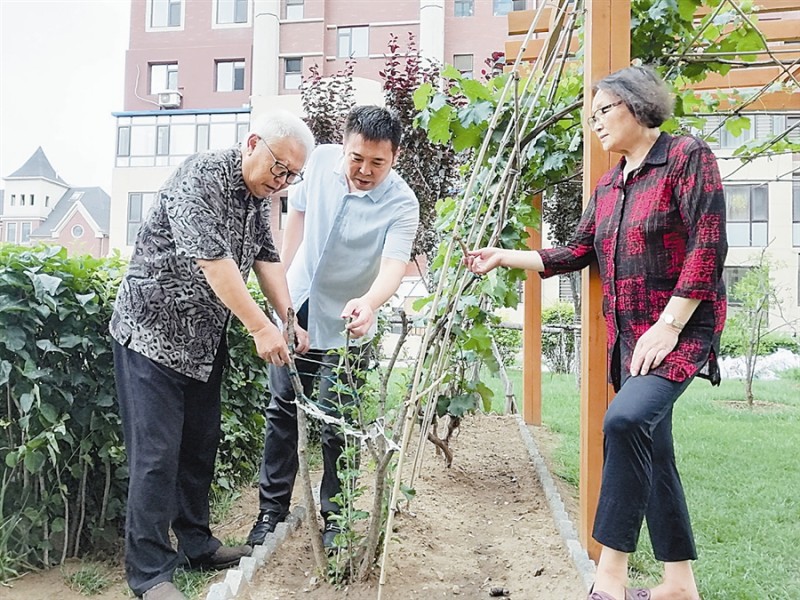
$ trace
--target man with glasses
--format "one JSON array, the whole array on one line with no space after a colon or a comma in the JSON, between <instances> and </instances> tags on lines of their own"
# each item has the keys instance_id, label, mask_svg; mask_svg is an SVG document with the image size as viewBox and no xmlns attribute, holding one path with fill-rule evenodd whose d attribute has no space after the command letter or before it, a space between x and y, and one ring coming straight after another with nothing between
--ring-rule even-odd
<instances>
[{"instance_id":1,"label":"man with glasses","mask_svg":"<svg viewBox=\"0 0 800 600\"><path fill-rule=\"evenodd\" d=\"M249 293L245 284L252 268L263 292L284 321L291 304L284 269L274 245L270 225L270 197L296 181L314 145L313 135L300 118L283 111L268 114L257 121L241 146L193 155L186 159L159 190L154 204L138 233L130 264L119 290L110 326L114 342L115 378L129 466L129 484L125 538L127 581L133 592L147 600L184 600L184 595L171 583L176 567L184 561L191 568L228 568L252 551L249 546L226 547L209 531L209 495L220 432L220 389L227 353L224 334L232 312L251 333L258 355L273 365L285 365L290 355L283 335ZM301 330L298 350L307 349L307 336ZM178 540L178 549L173 549L169 533L170 527Z\"/></svg>"},{"instance_id":2,"label":"man with glasses","mask_svg":"<svg viewBox=\"0 0 800 600\"><path fill-rule=\"evenodd\" d=\"M316 403L338 416L340 407L354 402L351 394L343 390L362 383L357 374L353 383L338 368L345 346L355 373L362 374L368 363L369 340L375 328L376 312L397 290L406 270L419 221L419 207L415 194L393 168L398 156L403 126L394 112L376 106L355 106L346 119L343 145L320 145L311 156L303 183L290 189L289 206L281 255L286 266L292 303L299 307L298 322L308 332L311 351L296 360L305 395L310 398L316 380L320 381ZM248 545L260 544L288 514L298 464L295 396L287 368L272 364L269 373L271 400L266 412L268 423L259 487L260 513L248 538ZM324 470L320 491L321 511L326 523L322 538L325 548L334 548L340 507L333 499L342 491L336 468L345 443L336 425L323 423L321 432Z\"/></svg>"}]
</instances>

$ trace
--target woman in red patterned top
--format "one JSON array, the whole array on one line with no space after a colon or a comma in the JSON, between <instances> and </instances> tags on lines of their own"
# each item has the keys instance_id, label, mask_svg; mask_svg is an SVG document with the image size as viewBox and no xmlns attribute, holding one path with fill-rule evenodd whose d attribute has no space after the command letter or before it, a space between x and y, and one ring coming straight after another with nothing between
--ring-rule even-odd
<instances>
[{"instance_id":1,"label":"woman in red patterned top","mask_svg":"<svg viewBox=\"0 0 800 600\"><path fill-rule=\"evenodd\" d=\"M577 270L597 261L603 286L603 307L607 328L609 378L617 393L604 419L604 467L593 536L602 546L595 585L589 600L699 600L691 565L696 551L683 490L675 463L672 432L673 404L697 374L719 384L718 347L725 319L726 299L722 273L727 248L723 189L715 157L705 142L690 136L671 136L658 128L672 113L672 99L666 86L651 68L633 66L612 74L596 84L589 123L605 150L621 154L624 158L599 181L572 239L565 247L531 251L484 248L470 252L465 262L474 273L484 274L499 266L540 271L542 278ZM626 590L628 554L635 550L645 517L657 560L664 561L664 582L651 590Z\"/></svg>"}]
</instances>

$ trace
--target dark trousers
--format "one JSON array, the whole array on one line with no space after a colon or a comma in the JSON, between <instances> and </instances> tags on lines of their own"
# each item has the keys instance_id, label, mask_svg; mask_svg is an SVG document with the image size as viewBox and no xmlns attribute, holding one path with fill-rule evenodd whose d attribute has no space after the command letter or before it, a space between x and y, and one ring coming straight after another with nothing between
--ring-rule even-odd
<instances>
[{"instance_id":1,"label":"dark trousers","mask_svg":"<svg viewBox=\"0 0 800 600\"><path fill-rule=\"evenodd\" d=\"M673 405L692 380L673 382L658 376L649 374L624 378L621 388L611 403L604 420L604 462L600 495L592 536L603 545L616 550L629 553L635 551L643 520L646 517L655 557L663 563L697 559L696 550L684 493L675 460L672 431Z\"/></svg>"},{"instance_id":2,"label":"dark trousers","mask_svg":"<svg viewBox=\"0 0 800 600\"><path fill-rule=\"evenodd\" d=\"M270 366L269 379L271 399L266 411L267 425L263 458L260 471L259 492L260 510L274 513L281 518L289 512L293 489L298 469L297 445L298 438L295 396L287 368ZM363 378L355 375L353 382L349 381L343 365L339 373L335 373L341 358L338 353L329 354L325 351L312 350L295 360L305 396L312 399L315 381L319 380L319 391L314 401L333 416L340 416L339 406L351 405L355 400L348 391L354 387L358 389L363 383ZM341 484L337 472L338 462L344 448L344 439L337 425L322 422L321 427L321 440L324 470L320 488L321 514L325 517L330 514L340 512L340 506L330 499L341 492ZM350 365L361 375L369 363L369 350L366 344L364 348L350 351Z\"/></svg>"},{"instance_id":3,"label":"dark trousers","mask_svg":"<svg viewBox=\"0 0 800 600\"><path fill-rule=\"evenodd\" d=\"M172 580L173 573L184 555L192 560L203 559L212 555L222 544L211 535L209 524L209 493L220 434L220 385L226 354L224 345L218 350L211 376L206 383L185 376L115 342L113 346L117 392L128 459L129 482L125 536L127 581L133 592L138 596L158 583ZM169 535L170 527L177 538L180 552L173 549Z\"/></svg>"}]
</instances>

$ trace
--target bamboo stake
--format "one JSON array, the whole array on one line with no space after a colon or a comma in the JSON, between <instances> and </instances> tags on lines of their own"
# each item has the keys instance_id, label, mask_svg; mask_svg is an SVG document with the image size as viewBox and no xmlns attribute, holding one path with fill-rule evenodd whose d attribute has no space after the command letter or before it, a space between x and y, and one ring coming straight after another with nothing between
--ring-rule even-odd
<instances>
[{"instance_id":1,"label":"bamboo stake","mask_svg":"<svg viewBox=\"0 0 800 600\"><path fill-rule=\"evenodd\" d=\"M327 567L327 561L320 537L317 530L317 512L310 475L307 456L308 441L306 416L304 411L296 407L298 434L298 460L304 498L307 509L307 516L312 549L316 567L321 576L325 574ZM295 402L299 403L304 400L305 396L294 359L295 335L294 325L295 315L293 309L289 307L287 318L287 329L290 349L288 369L290 378L295 395Z\"/></svg>"}]
</instances>

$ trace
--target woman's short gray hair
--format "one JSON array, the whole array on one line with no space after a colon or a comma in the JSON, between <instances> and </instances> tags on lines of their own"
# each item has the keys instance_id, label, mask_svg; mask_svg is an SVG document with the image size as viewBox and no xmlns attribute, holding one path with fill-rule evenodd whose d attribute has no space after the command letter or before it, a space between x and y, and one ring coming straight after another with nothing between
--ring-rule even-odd
<instances>
[{"instance_id":1,"label":"woman's short gray hair","mask_svg":"<svg viewBox=\"0 0 800 600\"><path fill-rule=\"evenodd\" d=\"M286 110L276 109L263 113L251 124L250 133L258 136L268 143L276 141L282 138L291 138L298 141L305 147L307 156L311 154L315 146L314 136L308 126L301 118Z\"/></svg>"},{"instance_id":2,"label":"woman's short gray hair","mask_svg":"<svg viewBox=\"0 0 800 600\"><path fill-rule=\"evenodd\" d=\"M653 68L645 66L631 66L615 72L598 81L593 87L594 92L601 90L608 92L623 101L640 124L650 128L658 127L672 116L674 100L667 86Z\"/></svg>"}]
</instances>

